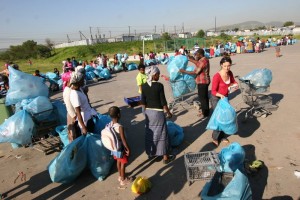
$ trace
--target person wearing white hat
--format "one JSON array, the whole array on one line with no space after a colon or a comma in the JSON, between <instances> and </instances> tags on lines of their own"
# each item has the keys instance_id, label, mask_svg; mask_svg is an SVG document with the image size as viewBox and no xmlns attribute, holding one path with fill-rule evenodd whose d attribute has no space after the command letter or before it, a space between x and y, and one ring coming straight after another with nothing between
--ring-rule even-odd
<instances>
[{"instance_id":1,"label":"person wearing white hat","mask_svg":"<svg viewBox=\"0 0 300 200\"><path fill-rule=\"evenodd\" d=\"M73 72L71 76L70 83L72 89L70 93L70 99L71 103L75 110L77 121L82 134L85 135L89 132L93 133L94 131L94 127L95 125L93 121L93 116L98 114L97 113L91 106L90 106L87 94L81 90L84 85L84 73L78 72Z\"/></svg>"}]
</instances>

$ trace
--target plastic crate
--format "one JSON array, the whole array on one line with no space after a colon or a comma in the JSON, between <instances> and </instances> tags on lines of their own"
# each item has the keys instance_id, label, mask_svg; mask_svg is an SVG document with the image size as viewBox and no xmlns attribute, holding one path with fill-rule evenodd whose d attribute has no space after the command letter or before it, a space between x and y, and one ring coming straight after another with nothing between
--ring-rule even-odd
<instances>
[{"instance_id":1,"label":"plastic crate","mask_svg":"<svg viewBox=\"0 0 300 200\"><path fill-rule=\"evenodd\" d=\"M133 97L127 97L129 98L124 97L124 102L131 107L135 107L141 105L141 98L140 96L137 96Z\"/></svg>"},{"instance_id":2,"label":"plastic crate","mask_svg":"<svg viewBox=\"0 0 300 200\"><path fill-rule=\"evenodd\" d=\"M220 163L217 153L213 151L206 151L208 152L204 152L190 153L184 154L184 159L186 170L187 175L187 179L190 183L196 180L210 180L219 169Z\"/></svg>"}]
</instances>

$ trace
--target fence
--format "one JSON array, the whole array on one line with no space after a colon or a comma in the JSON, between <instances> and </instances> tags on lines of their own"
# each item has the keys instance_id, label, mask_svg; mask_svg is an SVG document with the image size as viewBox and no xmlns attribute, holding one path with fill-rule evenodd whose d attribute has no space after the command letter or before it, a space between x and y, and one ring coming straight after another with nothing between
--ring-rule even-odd
<instances>
[{"instance_id":1,"label":"fence","mask_svg":"<svg viewBox=\"0 0 300 200\"><path fill-rule=\"evenodd\" d=\"M166 52L173 52L177 49L180 49L181 46L185 46L187 50L192 50L196 42L197 44L198 42L199 47L204 47L206 46L206 42L205 39L201 38L190 38L188 39L174 39L169 41L165 41L164 44L165 53Z\"/></svg>"}]
</instances>

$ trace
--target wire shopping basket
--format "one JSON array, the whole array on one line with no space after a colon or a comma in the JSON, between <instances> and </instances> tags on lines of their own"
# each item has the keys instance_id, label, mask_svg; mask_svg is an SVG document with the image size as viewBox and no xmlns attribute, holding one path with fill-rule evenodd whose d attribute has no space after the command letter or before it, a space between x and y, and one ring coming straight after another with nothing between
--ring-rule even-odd
<instances>
[{"instance_id":1,"label":"wire shopping basket","mask_svg":"<svg viewBox=\"0 0 300 200\"><path fill-rule=\"evenodd\" d=\"M208 180L212 179L212 178L217 171L220 171L220 163L217 152L212 151L206 151L208 152L204 152L188 153L184 154L184 161L186 170L187 178L187 179L190 183L196 180Z\"/></svg>"}]
</instances>

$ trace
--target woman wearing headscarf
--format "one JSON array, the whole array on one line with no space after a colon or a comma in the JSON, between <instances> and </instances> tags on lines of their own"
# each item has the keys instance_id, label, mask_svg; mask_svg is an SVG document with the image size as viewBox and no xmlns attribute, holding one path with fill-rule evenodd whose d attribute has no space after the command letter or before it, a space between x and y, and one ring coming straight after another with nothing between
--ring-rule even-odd
<instances>
[{"instance_id":1,"label":"woman wearing headscarf","mask_svg":"<svg viewBox=\"0 0 300 200\"><path fill-rule=\"evenodd\" d=\"M165 96L164 90L164 86L158 82L160 75L159 69L155 66L151 66L146 70L147 78L147 83L142 85L142 104L145 110L145 124L146 122L145 131L145 146L146 152L149 157L159 156L163 156L163 163L167 164L176 158L172 155L168 155L169 146L167 129L166 118L164 112L165 110L168 118L173 117L169 110Z\"/></svg>"},{"instance_id":2,"label":"woman wearing headscarf","mask_svg":"<svg viewBox=\"0 0 300 200\"><path fill-rule=\"evenodd\" d=\"M97 113L91 106L90 106L88 97L85 91L82 89L84 85L84 73L78 72L73 72L71 76L70 83L72 87L72 89L70 93L70 99L71 103L74 108L76 115L77 121L82 134L85 135L89 132L94 132L94 127L95 125L93 121L93 116L98 114Z\"/></svg>"}]
</instances>

